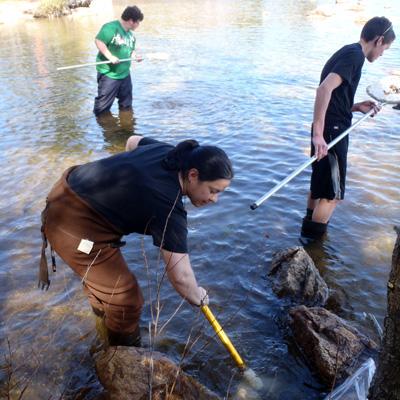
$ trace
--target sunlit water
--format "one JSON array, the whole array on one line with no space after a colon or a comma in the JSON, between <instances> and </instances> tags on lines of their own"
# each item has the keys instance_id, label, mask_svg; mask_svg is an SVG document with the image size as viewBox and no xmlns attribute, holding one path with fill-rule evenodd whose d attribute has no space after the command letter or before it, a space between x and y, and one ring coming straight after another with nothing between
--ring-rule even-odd
<instances>
[{"instance_id":1,"label":"sunlit water","mask_svg":"<svg viewBox=\"0 0 400 400\"><path fill-rule=\"evenodd\" d=\"M119 15L127 3L119 2L102 14L80 18L17 23L0 29L0 132L0 197L1 238L0 247L2 388L9 378L18 386L10 391L15 398L25 387L24 399L92 398L101 391L88 350L95 341L94 321L78 280L60 260L48 292L40 292L36 287L40 245L40 214L47 192L65 168L122 151L125 139L133 132L174 143L189 138L223 147L232 158L236 175L231 187L214 206L196 210L188 203L191 257L200 284L209 290L212 309L245 361L263 381L260 399L321 399L325 390L310 372L291 341L282 321L288 305L273 294L267 274L273 252L297 244L309 181L309 169L254 212L248 206L307 159L315 88L324 62L340 46L357 40L364 21L375 15L385 15L392 19L400 37L400 13L395 1L364 2L360 11L344 10L345 6L313 1L158 1L138 2L146 17L137 32L138 47L146 60L133 66L135 124L119 118L117 108L103 126L98 124L92 114L93 98L97 90L94 67L58 72L56 67L94 61L95 51L93 39L101 24ZM351 136L347 198L334 214L325 243L308 248L326 282L336 294L339 314L367 333L371 327L362 314L369 311L382 323L386 306L386 284L395 236L391 226L399 222L400 172L398 130L399 113L388 106L376 118L365 122ZM198 311L185 304L157 339L157 348L178 362L188 337L202 336L184 361L184 369L223 397L243 387L235 366ZM139 236L130 236L123 252L140 281L147 299L141 323L145 342L150 318L150 298ZM366 64L356 100L364 100L366 86L400 67L399 40L377 63ZM161 324L167 321L181 300L167 282L162 287ZM145 245L152 289L156 281L157 251L146 238ZM337 13L329 17L308 16L320 4L329 4Z\"/></svg>"}]
</instances>

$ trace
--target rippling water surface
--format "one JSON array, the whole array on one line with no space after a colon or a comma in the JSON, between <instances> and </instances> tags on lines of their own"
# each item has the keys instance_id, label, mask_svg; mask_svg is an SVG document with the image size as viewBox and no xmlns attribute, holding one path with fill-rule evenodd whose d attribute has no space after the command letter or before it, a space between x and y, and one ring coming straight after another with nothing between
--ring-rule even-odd
<instances>
[{"instance_id":1,"label":"rippling water surface","mask_svg":"<svg viewBox=\"0 0 400 400\"><path fill-rule=\"evenodd\" d=\"M3 389L9 376L27 399L92 398L100 391L88 349L95 341L94 321L77 279L61 261L48 292L38 292L36 285L40 246L40 212L49 189L65 168L122 151L125 140L132 132L175 143L188 137L223 147L231 157L237 174L230 188L215 206L196 210L188 203L191 259L200 283L210 291L212 308L246 362L264 380L264 388L259 394L261 399L320 399L325 391L308 370L281 322L287 306L273 294L267 275L273 251L297 244L309 182L310 170L303 173L254 212L248 206L307 159L315 88L324 62L338 47L358 39L363 22L375 15L385 15L392 19L400 37L400 13L395 1L363 1L358 8L313 1L227 1L168 1L152 0L138 3L146 16L137 33L138 47L146 59L133 67L135 121L127 120L113 107L113 115L100 125L92 115L93 98L97 90L94 67L57 72L56 67L93 61L96 53L93 39L101 24L119 15L127 3L120 1L96 15L47 21L20 22L1 28L0 69L1 88L0 97L0 219L1 348ZM370 329L362 314L371 311L381 323L386 309L386 284L395 236L391 226L399 222L400 172L398 130L399 112L387 106L376 118L365 122L351 136L347 198L334 214L325 243L308 248L326 282L337 294L340 315L354 322L360 329ZM194 338L201 331L201 339L184 361L184 369L222 396L226 396L235 365L198 312L185 304L158 340L158 347L177 362L190 332ZM399 39L385 55L374 64L366 64L356 100L366 99L365 86L399 68ZM147 300L142 320L143 333L148 332L150 300L140 238L132 235L123 251L143 287ZM162 322L166 322L181 300L168 283L162 286ZM156 285L157 251L145 240L151 286ZM318 5L329 5L336 13L327 18L309 15ZM232 381L231 393L241 384L237 375ZM18 389L11 390L17 399Z\"/></svg>"}]
</instances>

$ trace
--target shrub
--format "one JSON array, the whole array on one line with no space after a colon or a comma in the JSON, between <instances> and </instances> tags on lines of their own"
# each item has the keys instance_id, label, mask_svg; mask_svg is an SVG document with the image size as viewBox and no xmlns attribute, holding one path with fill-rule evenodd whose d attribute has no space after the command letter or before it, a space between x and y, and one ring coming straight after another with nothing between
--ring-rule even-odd
<instances>
[{"instance_id":1,"label":"shrub","mask_svg":"<svg viewBox=\"0 0 400 400\"><path fill-rule=\"evenodd\" d=\"M38 18L57 17L70 13L68 6L68 0L41 0L39 5L34 14L34 17Z\"/></svg>"}]
</instances>

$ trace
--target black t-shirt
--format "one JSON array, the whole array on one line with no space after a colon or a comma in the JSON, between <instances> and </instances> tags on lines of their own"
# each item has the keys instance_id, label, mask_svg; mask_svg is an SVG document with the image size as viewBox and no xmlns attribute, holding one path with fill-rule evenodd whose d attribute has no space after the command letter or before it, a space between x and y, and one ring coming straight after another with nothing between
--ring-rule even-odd
<instances>
[{"instance_id":1,"label":"black t-shirt","mask_svg":"<svg viewBox=\"0 0 400 400\"><path fill-rule=\"evenodd\" d=\"M187 214L183 206L181 189L177 171L166 170L162 165L162 161L173 146L147 138L143 138L135 150L118 154L110 157L79 166L72 171L67 179L72 190L85 200L112 224L125 234L134 233L152 235L154 245L161 247L169 251L180 253L187 253Z\"/></svg>"},{"instance_id":2,"label":"black t-shirt","mask_svg":"<svg viewBox=\"0 0 400 400\"><path fill-rule=\"evenodd\" d=\"M343 47L334 54L327 62L322 70L320 84L326 78L329 73L337 73L343 80L342 84L333 91L329 105L326 114L325 123L341 123L347 126L351 126L352 114L351 109L354 103L354 98L359 82L361 76L361 72L365 59L360 43L354 43Z\"/></svg>"}]
</instances>

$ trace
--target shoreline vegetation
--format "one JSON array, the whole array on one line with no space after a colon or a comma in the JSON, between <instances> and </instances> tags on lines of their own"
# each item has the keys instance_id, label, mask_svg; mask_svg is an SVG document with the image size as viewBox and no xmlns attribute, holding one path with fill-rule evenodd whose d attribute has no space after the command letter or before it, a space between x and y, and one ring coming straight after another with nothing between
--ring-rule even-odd
<instances>
[{"instance_id":1,"label":"shoreline vegetation","mask_svg":"<svg viewBox=\"0 0 400 400\"><path fill-rule=\"evenodd\" d=\"M19 23L22 21L31 21L43 19L48 19L69 16L79 16L99 13L103 8L104 10L105 3L111 2L111 0L0 0L0 25L6 25Z\"/></svg>"},{"instance_id":2,"label":"shoreline vegetation","mask_svg":"<svg viewBox=\"0 0 400 400\"><path fill-rule=\"evenodd\" d=\"M60 17L71 14L73 9L81 7L89 7L92 0L40 0L33 14L33 18L43 18Z\"/></svg>"}]
</instances>

